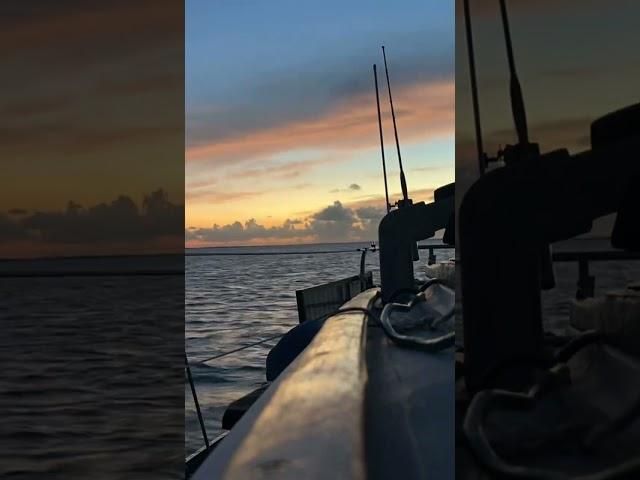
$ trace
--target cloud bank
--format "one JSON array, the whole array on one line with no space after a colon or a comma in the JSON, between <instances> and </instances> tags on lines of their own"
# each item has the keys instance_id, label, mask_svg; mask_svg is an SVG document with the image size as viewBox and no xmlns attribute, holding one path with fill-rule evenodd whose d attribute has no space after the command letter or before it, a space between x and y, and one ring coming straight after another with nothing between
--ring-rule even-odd
<instances>
[{"instance_id":1,"label":"cloud bank","mask_svg":"<svg viewBox=\"0 0 640 480\"><path fill-rule=\"evenodd\" d=\"M146 246L164 239L164 246L172 245L171 251L179 252L182 247L177 240L181 240L184 221L184 206L172 203L162 188L143 196L140 208L129 196L121 195L111 202L85 207L73 201L69 201L65 211L38 211L30 213L24 209L14 208L4 213L0 213L0 246L2 250L0 257L24 256L23 250L38 252L45 255L49 251L67 255L79 254L79 248L82 254L103 254L110 251L108 247L118 245L117 251L121 253L128 247L129 253L144 253ZM173 242L165 241L173 238Z\"/></svg>"},{"instance_id":2,"label":"cloud bank","mask_svg":"<svg viewBox=\"0 0 640 480\"><path fill-rule=\"evenodd\" d=\"M303 219L286 219L282 225L267 227L258 223L255 219L247 220L244 224L238 221L224 225L215 224L209 228L188 228L185 233L185 239L189 245L194 246L236 244L248 244L268 241L289 242L311 241L324 242L357 241L368 241L377 239L377 225L386 212L383 207L366 206L362 207L352 206L346 206L341 202L337 200L331 205L327 206Z\"/></svg>"}]
</instances>

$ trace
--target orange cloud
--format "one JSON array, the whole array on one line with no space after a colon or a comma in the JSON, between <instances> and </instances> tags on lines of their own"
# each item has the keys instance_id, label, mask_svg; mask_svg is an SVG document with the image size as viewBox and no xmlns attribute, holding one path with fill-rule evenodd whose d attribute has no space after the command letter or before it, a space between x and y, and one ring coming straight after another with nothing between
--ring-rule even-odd
<instances>
[{"instance_id":1,"label":"orange cloud","mask_svg":"<svg viewBox=\"0 0 640 480\"><path fill-rule=\"evenodd\" d=\"M188 163L203 162L220 165L298 149L352 149L364 146L374 145L378 142L377 119L374 95L359 95L350 101L342 103L321 117L261 130L215 142L191 147L186 149L186 159ZM454 128L454 98L455 90L453 81L414 84L400 90L394 95L400 136L403 141L430 138L451 134ZM391 135L391 120L387 105L383 103L385 128L387 136Z\"/></svg>"}]
</instances>

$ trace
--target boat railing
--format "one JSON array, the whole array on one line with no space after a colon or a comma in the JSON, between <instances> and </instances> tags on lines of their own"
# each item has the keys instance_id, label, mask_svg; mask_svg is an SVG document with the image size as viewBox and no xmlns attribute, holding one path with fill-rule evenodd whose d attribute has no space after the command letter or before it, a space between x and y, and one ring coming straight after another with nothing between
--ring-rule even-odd
<instances>
[{"instance_id":1,"label":"boat railing","mask_svg":"<svg viewBox=\"0 0 640 480\"><path fill-rule=\"evenodd\" d=\"M303 289L296 290L296 299L299 323L303 323L310 320L316 320L327 317L333 314L346 302L358 294L372 287L373 287L373 276L371 271L365 271L362 268L360 274Z\"/></svg>"},{"instance_id":2,"label":"boat railing","mask_svg":"<svg viewBox=\"0 0 640 480\"><path fill-rule=\"evenodd\" d=\"M430 245L418 245L418 250L428 250L428 259L427 261L428 265L432 265L436 263L437 260L436 255L436 250L448 250L455 249L455 247L450 245L442 244L432 244L434 245L428 244Z\"/></svg>"},{"instance_id":3,"label":"boat railing","mask_svg":"<svg viewBox=\"0 0 640 480\"><path fill-rule=\"evenodd\" d=\"M340 306L362 292L374 286L372 272L365 269L366 252L375 252L379 250L373 245L353 250L326 251L320 253L332 253L361 252L359 274L336 281L314 287L296 291L298 314L300 323L315 318L325 318L336 313ZM191 364L185 354L185 371L194 403L197 417L204 443L203 447L190 456L193 457L200 457L218 442L221 438L210 441L207 435L205 422L198 399L195 382L191 374ZM199 360L194 363L203 363L213 361L218 359L279 338L281 334L270 336L261 340L240 346L231 350L222 352L203 360ZM430 265L436 263L436 250L450 250L454 247L444 244L418 245L418 249L429 251L428 261ZM188 255L217 255L206 252ZM200 462L201 458L196 461L190 462L192 467ZM316 252L301 252L303 254Z\"/></svg>"},{"instance_id":4,"label":"boat railing","mask_svg":"<svg viewBox=\"0 0 640 480\"><path fill-rule=\"evenodd\" d=\"M617 250L593 250L589 251L554 251L551 259L555 262L578 262L578 276L576 296L577 300L594 297L595 291L595 276L590 274L589 266L590 262L603 261L617 261L640 260L640 252L636 252Z\"/></svg>"}]
</instances>

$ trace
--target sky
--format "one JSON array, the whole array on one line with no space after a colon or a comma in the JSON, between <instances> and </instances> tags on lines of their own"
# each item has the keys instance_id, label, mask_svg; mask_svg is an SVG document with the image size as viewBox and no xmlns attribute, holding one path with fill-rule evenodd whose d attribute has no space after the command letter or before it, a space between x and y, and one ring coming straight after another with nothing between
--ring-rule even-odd
<instances>
[{"instance_id":1,"label":"sky","mask_svg":"<svg viewBox=\"0 0 640 480\"><path fill-rule=\"evenodd\" d=\"M634 0L569 0L562 2L547 0L507 1L516 65L525 100L531 141L539 142L542 153L563 147L574 153L590 149L590 123L601 116L639 101L640 65L637 46L640 42L638 23L640 16L640 3ZM485 148L488 154L494 155L500 145L515 143L516 138L510 109L508 71L498 0L478 0L471 3L480 107ZM478 176L478 169L472 113L467 53L461 0L456 0L456 197L458 203L469 186ZM594 226L591 236L607 236L611 231L612 217L608 217Z\"/></svg>"},{"instance_id":2,"label":"sky","mask_svg":"<svg viewBox=\"0 0 640 480\"><path fill-rule=\"evenodd\" d=\"M3 60L3 71L0 77L0 158L2 162L2 188L0 196L0 258L176 252L183 250L184 156L184 21L182 5L172 0L156 0L93 2L35 0L28 2L8 0L0 4L0 50Z\"/></svg>"},{"instance_id":3,"label":"sky","mask_svg":"<svg viewBox=\"0 0 640 480\"><path fill-rule=\"evenodd\" d=\"M186 72L185 233L187 247L375 240L378 222L384 213L384 193L372 66L378 63L390 195L393 203L399 196L398 169L380 45L386 46L404 168L411 197L416 201L431 201L433 189L454 180L454 2L435 0L325 2L271 1L190 1L186 2L185 63Z\"/></svg>"}]
</instances>

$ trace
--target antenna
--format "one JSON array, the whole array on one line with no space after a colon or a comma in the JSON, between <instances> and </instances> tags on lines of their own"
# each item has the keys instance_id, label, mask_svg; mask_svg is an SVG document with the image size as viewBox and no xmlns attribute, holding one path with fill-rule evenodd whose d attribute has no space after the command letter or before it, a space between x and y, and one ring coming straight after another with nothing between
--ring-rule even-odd
<instances>
[{"instance_id":1,"label":"antenna","mask_svg":"<svg viewBox=\"0 0 640 480\"><path fill-rule=\"evenodd\" d=\"M393 104L388 70L385 51L385 47L382 46L383 55L385 67L386 78L387 82L392 116L394 131L396 145L397 149L400 171L400 175L401 185L403 197L404 202L409 203L406 181L405 176L403 169L401 157L400 148L397 130L396 119Z\"/></svg>"},{"instance_id":2,"label":"antenna","mask_svg":"<svg viewBox=\"0 0 640 480\"><path fill-rule=\"evenodd\" d=\"M510 91L512 112L519 143L525 145L529 143L526 115L523 96L520 83L517 75L513 53L509 24L505 0L500 0L500 6L506 46L510 73Z\"/></svg>"},{"instance_id":3,"label":"antenna","mask_svg":"<svg viewBox=\"0 0 640 480\"><path fill-rule=\"evenodd\" d=\"M499 0L510 74L510 91L512 112L519 143L515 147L507 147L503 152L505 163L526 158L531 158L539 155L539 145L529 143L527 122L523 96L515 65L508 17L505 0ZM541 288L547 290L556 286L555 278L552 261L550 244L542 244L540 251L541 273L540 284Z\"/></svg>"},{"instance_id":4,"label":"antenna","mask_svg":"<svg viewBox=\"0 0 640 480\"><path fill-rule=\"evenodd\" d=\"M376 98L377 111L379 128L379 132L381 148L382 160L384 183L385 188L386 208L388 214L391 207L389 201L387 180L386 167L384 147L383 134L381 115L379 96L378 82L377 77L377 67L374 63L373 68L375 86Z\"/></svg>"},{"instance_id":5,"label":"antenna","mask_svg":"<svg viewBox=\"0 0 640 480\"><path fill-rule=\"evenodd\" d=\"M469 0L464 0L464 9L466 36L469 65L471 88L475 129L476 143L480 175L484 174L487 164L487 157L484 151L481 124L477 85L473 38L469 4Z\"/></svg>"}]
</instances>

